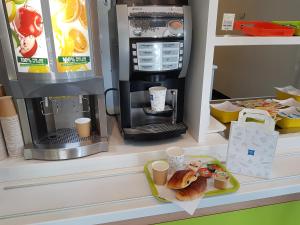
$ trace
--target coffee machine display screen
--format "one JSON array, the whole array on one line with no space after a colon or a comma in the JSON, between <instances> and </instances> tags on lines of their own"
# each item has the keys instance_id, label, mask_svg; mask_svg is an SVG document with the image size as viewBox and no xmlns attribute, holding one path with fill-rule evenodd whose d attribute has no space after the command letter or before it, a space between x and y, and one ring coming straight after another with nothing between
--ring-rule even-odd
<instances>
[{"instance_id":1,"label":"coffee machine display screen","mask_svg":"<svg viewBox=\"0 0 300 225\"><path fill-rule=\"evenodd\" d=\"M136 43L136 51L133 51L134 71L160 71L177 70L182 67L183 47L183 43L179 41L177 42L142 42Z\"/></svg>"}]
</instances>

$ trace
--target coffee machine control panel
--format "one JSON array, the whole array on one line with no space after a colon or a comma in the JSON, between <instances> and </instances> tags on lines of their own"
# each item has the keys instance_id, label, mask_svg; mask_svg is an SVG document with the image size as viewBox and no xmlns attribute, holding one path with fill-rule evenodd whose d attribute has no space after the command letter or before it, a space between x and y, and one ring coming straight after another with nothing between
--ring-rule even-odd
<instances>
[{"instance_id":1,"label":"coffee machine control panel","mask_svg":"<svg viewBox=\"0 0 300 225\"><path fill-rule=\"evenodd\" d=\"M146 6L142 7L128 7L129 33L130 40L131 62L133 72L162 72L174 70L181 70L183 65L184 41L184 13L182 7L172 6Z\"/></svg>"},{"instance_id":2,"label":"coffee machine control panel","mask_svg":"<svg viewBox=\"0 0 300 225\"><path fill-rule=\"evenodd\" d=\"M183 59L184 45L183 40L177 40L179 41L165 42L132 42L131 46L132 54L132 63L134 71L143 71L147 72L156 71L161 71L178 70L182 68Z\"/></svg>"}]
</instances>

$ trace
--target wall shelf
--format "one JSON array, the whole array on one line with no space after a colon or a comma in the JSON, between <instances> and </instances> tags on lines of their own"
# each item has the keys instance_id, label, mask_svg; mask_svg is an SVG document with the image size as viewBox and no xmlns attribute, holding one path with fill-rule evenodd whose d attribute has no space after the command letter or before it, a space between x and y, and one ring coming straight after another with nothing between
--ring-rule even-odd
<instances>
[{"instance_id":1,"label":"wall shelf","mask_svg":"<svg viewBox=\"0 0 300 225\"><path fill-rule=\"evenodd\" d=\"M251 0L241 2L237 0L189 0L192 9L193 23L197 28L193 30L193 48L191 54L191 59L189 65L189 73L186 79L185 110L185 121L189 128L191 134L198 142L204 135L222 131L222 127L215 120L211 119L210 112L210 95L213 84L213 64L220 65L218 62L214 62L215 58L220 55L225 64L232 63L231 54L241 60L239 62L234 61L235 70L240 70L244 77L252 78L245 81L252 85L254 84L248 81L254 80L250 74L265 74L264 78L268 83L270 87L277 85L269 81L274 73L282 74L280 82L283 83L283 78L286 79L285 74L295 72L296 64L300 64L300 53L297 52L300 45L300 36L286 37L261 37L243 36L233 32L229 35L220 29L224 12L236 13L237 19L252 20L263 20L267 21L287 19L288 20L298 20L299 1L291 0L282 5L280 0L272 1L272 5L268 2L257 0L257 4L261 7L256 7ZM254 60L250 59L252 64L246 70L240 62L249 62L250 57L246 54L249 50L252 58L258 51L258 57ZM229 48L232 46L253 46L253 48L246 48L242 55L235 55L242 48ZM227 46L226 51L231 51L229 55L223 54L219 54L222 48L216 47ZM257 87L255 91L259 92L258 96L264 96L265 89L259 89ZM225 72L233 74L232 70L223 71L225 67L221 65L218 70L223 73ZM268 58L266 54L262 54L263 48L270 52L272 57ZM264 57L267 58L267 64L258 60ZM295 79L291 76L285 83L290 83ZM259 68L260 73L255 72L256 67ZM300 145L298 140L292 145ZM272 66L270 69L265 69L268 65ZM282 53L277 55L278 48ZM299 138L299 134L292 134L294 135ZM289 145L287 140L284 145ZM239 79L236 83L242 83ZM228 82L222 84L226 86ZM279 46L279 48L271 46ZM290 54L291 49L293 54Z\"/></svg>"},{"instance_id":2,"label":"wall shelf","mask_svg":"<svg viewBox=\"0 0 300 225\"><path fill-rule=\"evenodd\" d=\"M276 45L300 45L300 37L292 36L294 37L262 37L242 36L229 36L223 35L225 36L216 36L215 38L214 45L217 46L246 46L261 45L265 46Z\"/></svg>"}]
</instances>

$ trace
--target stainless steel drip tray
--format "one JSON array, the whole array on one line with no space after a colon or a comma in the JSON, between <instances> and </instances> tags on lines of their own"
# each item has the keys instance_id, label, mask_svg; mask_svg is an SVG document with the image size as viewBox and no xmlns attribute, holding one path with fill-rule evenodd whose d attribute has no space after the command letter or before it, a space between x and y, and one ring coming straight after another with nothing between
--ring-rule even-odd
<instances>
[{"instance_id":1,"label":"stainless steel drip tray","mask_svg":"<svg viewBox=\"0 0 300 225\"><path fill-rule=\"evenodd\" d=\"M165 105L165 107L163 111L158 111L160 112L154 111L153 111L151 107L147 107L143 108L144 111L146 115L157 116L164 116L168 117L172 116L172 115L174 111L174 110L171 106L167 105Z\"/></svg>"},{"instance_id":2,"label":"stainless steel drip tray","mask_svg":"<svg viewBox=\"0 0 300 225\"><path fill-rule=\"evenodd\" d=\"M83 138L79 137L75 128L64 128L62 129L58 129L55 133L51 133L42 138L36 142L36 146L40 146L45 148L62 147L72 147L85 145L90 144L101 141L101 137L97 135L94 134L89 137Z\"/></svg>"},{"instance_id":3,"label":"stainless steel drip tray","mask_svg":"<svg viewBox=\"0 0 300 225\"><path fill-rule=\"evenodd\" d=\"M27 145L25 146L24 155L25 159L57 160L71 159L76 158L83 157L94 154L104 151L108 151L108 143L107 138L102 138L98 135L93 134L89 137L81 138L78 136L75 128L64 128L62 129L58 129L55 133L51 133L44 137L38 140L35 144Z\"/></svg>"},{"instance_id":4,"label":"stainless steel drip tray","mask_svg":"<svg viewBox=\"0 0 300 225\"><path fill-rule=\"evenodd\" d=\"M143 126L140 126L132 128L123 128L123 134L125 138L125 139L146 140L157 140L162 139L179 136L182 134L185 134L187 130L187 126L182 122L180 123L173 124L171 123L167 123L151 124Z\"/></svg>"}]
</instances>

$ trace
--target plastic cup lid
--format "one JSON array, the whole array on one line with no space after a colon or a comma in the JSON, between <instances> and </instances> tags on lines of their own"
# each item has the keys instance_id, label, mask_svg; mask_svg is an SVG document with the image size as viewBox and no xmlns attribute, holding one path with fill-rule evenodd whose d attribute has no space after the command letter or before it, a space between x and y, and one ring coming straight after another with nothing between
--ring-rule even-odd
<instances>
[{"instance_id":1,"label":"plastic cup lid","mask_svg":"<svg viewBox=\"0 0 300 225\"><path fill-rule=\"evenodd\" d=\"M152 163L152 169L159 171L164 171L169 169L169 164L167 162L163 161L156 161Z\"/></svg>"},{"instance_id":2,"label":"plastic cup lid","mask_svg":"<svg viewBox=\"0 0 300 225\"><path fill-rule=\"evenodd\" d=\"M92 120L89 118L79 118L75 120L75 123L79 124L83 124L88 123Z\"/></svg>"},{"instance_id":3,"label":"plastic cup lid","mask_svg":"<svg viewBox=\"0 0 300 225\"><path fill-rule=\"evenodd\" d=\"M152 87L148 89L151 91L162 91L168 89L166 87L160 86L155 86L157 87Z\"/></svg>"}]
</instances>

